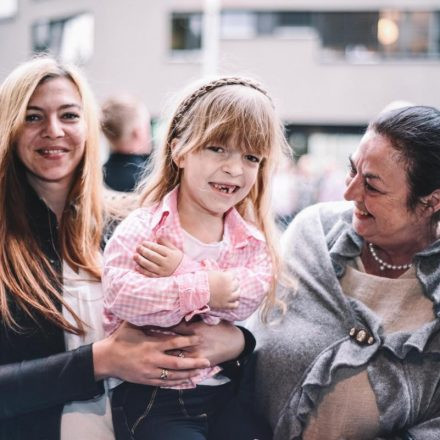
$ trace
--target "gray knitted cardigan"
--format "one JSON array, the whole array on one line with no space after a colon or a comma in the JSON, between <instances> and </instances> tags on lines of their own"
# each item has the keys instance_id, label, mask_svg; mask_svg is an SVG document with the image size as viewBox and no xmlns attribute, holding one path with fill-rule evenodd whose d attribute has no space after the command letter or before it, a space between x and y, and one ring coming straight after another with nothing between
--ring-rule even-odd
<instances>
[{"instance_id":1,"label":"gray knitted cardigan","mask_svg":"<svg viewBox=\"0 0 440 440\"><path fill-rule=\"evenodd\" d=\"M298 280L296 294L285 292L288 310L281 322L267 326L256 321L250 326L257 338L257 361L256 382L258 399L274 430L274 440L300 439L310 413L319 403L320 396L332 382L338 368L366 368L376 399L380 415L381 438L400 439L440 440L440 320L436 319L413 332L402 331L384 335L379 319L366 305L343 294L339 280L344 273L347 262L360 254L363 241L351 228L352 208L346 202L314 205L299 214L283 236L284 255L290 271ZM440 240L414 257L416 273L428 298L432 300L435 316L439 317L440 291ZM372 344L358 342L348 334L353 327L366 330L375 340Z\"/></svg>"}]
</instances>

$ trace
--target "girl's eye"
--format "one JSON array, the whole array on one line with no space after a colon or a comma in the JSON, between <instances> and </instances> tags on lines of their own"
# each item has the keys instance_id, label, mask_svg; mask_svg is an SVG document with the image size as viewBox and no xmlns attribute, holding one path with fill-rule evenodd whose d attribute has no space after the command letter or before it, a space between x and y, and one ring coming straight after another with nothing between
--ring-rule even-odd
<instances>
[{"instance_id":1,"label":"girl's eye","mask_svg":"<svg viewBox=\"0 0 440 440\"><path fill-rule=\"evenodd\" d=\"M257 164L261 162L261 158L257 156L248 154L246 155L245 156L246 160L247 160L253 163L257 163Z\"/></svg>"},{"instance_id":2,"label":"girl's eye","mask_svg":"<svg viewBox=\"0 0 440 440\"><path fill-rule=\"evenodd\" d=\"M39 121L41 120L41 116L38 114L27 114L25 117L25 121L28 122L34 122Z\"/></svg>"},{"instance_id":3,"label":"girl's eye","mask_svg":"<svg viewBox=\"0 0 440 440\"><path fill-rule=\"evenodd\" d=\"M216 153L222 153L226 150L222 147L216 146L208 146L207 149Z\"/></svg>"}]
</instances>

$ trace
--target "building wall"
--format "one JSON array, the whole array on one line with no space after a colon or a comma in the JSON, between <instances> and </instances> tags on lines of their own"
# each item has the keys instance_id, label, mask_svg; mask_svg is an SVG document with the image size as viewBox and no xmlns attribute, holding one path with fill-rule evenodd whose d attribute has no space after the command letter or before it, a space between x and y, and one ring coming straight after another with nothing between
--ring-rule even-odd
<instances>
[{"instance_id":1,"label":"building wall","mask_svg":"<svg viewBox=\"0 0 440 440\"><path fill-rule=\"evenodd\" d=\"M221 40L220 45L220 69L222 73L242 73L256 77L266 84L273 95L282 116L286 122L304 124L334 124L339 125L364 124L390 101L403 100L440 107L440 89L437 85L440 72L440 62L436 60L414 61L392 61L376 64L355 64L323 61L320 52L320 42L316 33L308 31L284 38L260 38L245 40ZM54 19L89 11L95 15L95 33L94 56L84 67L99 99L117 91L125 91L135 93L146 102L153 115L159 116L164 105L177 90L201 75L201 62L189 58L177 59L170 56L170 14L174 11L199 11L203 8L200 0L163 0L159 1L119 0L94 1L90 0L20 0L18 16L0 21L0 81L20 62L28 58L31 51L31 24L36 20L47 17ZM440 10L440 0L371 0L367 1L351 0L328 1L324 0L223 0L222 5L227 8L247 9L318 10L373 10L386 7L403 9Z\"/></svg>"}]
</instances>

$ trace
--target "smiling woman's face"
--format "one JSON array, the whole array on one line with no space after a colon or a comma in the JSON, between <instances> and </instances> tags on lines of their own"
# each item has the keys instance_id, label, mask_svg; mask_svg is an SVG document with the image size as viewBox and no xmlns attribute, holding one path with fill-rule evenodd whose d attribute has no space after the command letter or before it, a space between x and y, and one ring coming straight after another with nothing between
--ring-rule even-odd
<instances>
[{"instance_id":1,"label":"smiling woman's face","mask_svg":"<svg viewBox=\"0 0 440 440\"><path fill-rule=\"evenodd\" d=\"M25 120L16 142L16 149L18 157L26 168L28 177L31 183L43 184L47 182L58 182L67 186L71 184L73 176L84 154L86 135L86 131L81 98L77 88L73 82L64 77L48 78L38 86L30 99L27 107Z\"/></svg>"},{"instance_id":2,"label":"smiling woman's face","mask_svg":"<svg viewBox=\"0 0 440 440\"><path fill-rule=\"evenodd\" d=\"M409 187L404 162L399 160L397 151L393 148L388 139L369 130L364 136L359 146L351 158L351 166L346 179L347 188L344 195L345 199L354 202L353 224L354 230L367 241L382 246L393 246L418 240L426 236L430 223L430 218L425 210L417 209L413 211L409 210L407 203L409 192Z\"/></svg>"}]
</instances>

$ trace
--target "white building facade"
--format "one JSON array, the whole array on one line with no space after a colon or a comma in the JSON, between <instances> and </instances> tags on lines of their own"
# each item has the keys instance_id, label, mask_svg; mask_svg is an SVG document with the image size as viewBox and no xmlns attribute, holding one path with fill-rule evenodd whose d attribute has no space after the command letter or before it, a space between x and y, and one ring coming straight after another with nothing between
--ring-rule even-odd
<instances>
[{"instance_id":1,"label":"white building facade","mask_svg":"<svg viewBox=\"0 0 440 440\"><path fill-rule=\"evenodd\" d=\"M218 55L218 73L238 73L255 77L263 82L271 92L281 115L295 138L306 149L310 135L322 133L358 133L371 117L392 101L404 101L440 107L440 88L437 84L440 73L440 0L238 0L222 0L220 4ZM74 0L1 0L16 6L0 9L0 81L20 62L26 59L36 50L51 50L62 57L82 62L94 89L100 99L119 91L134 93L144 100L153 115L158 117L167 99L186 84L202 75L203 15L205 2L194 0Z\"/></svg>"}]
</instances>

